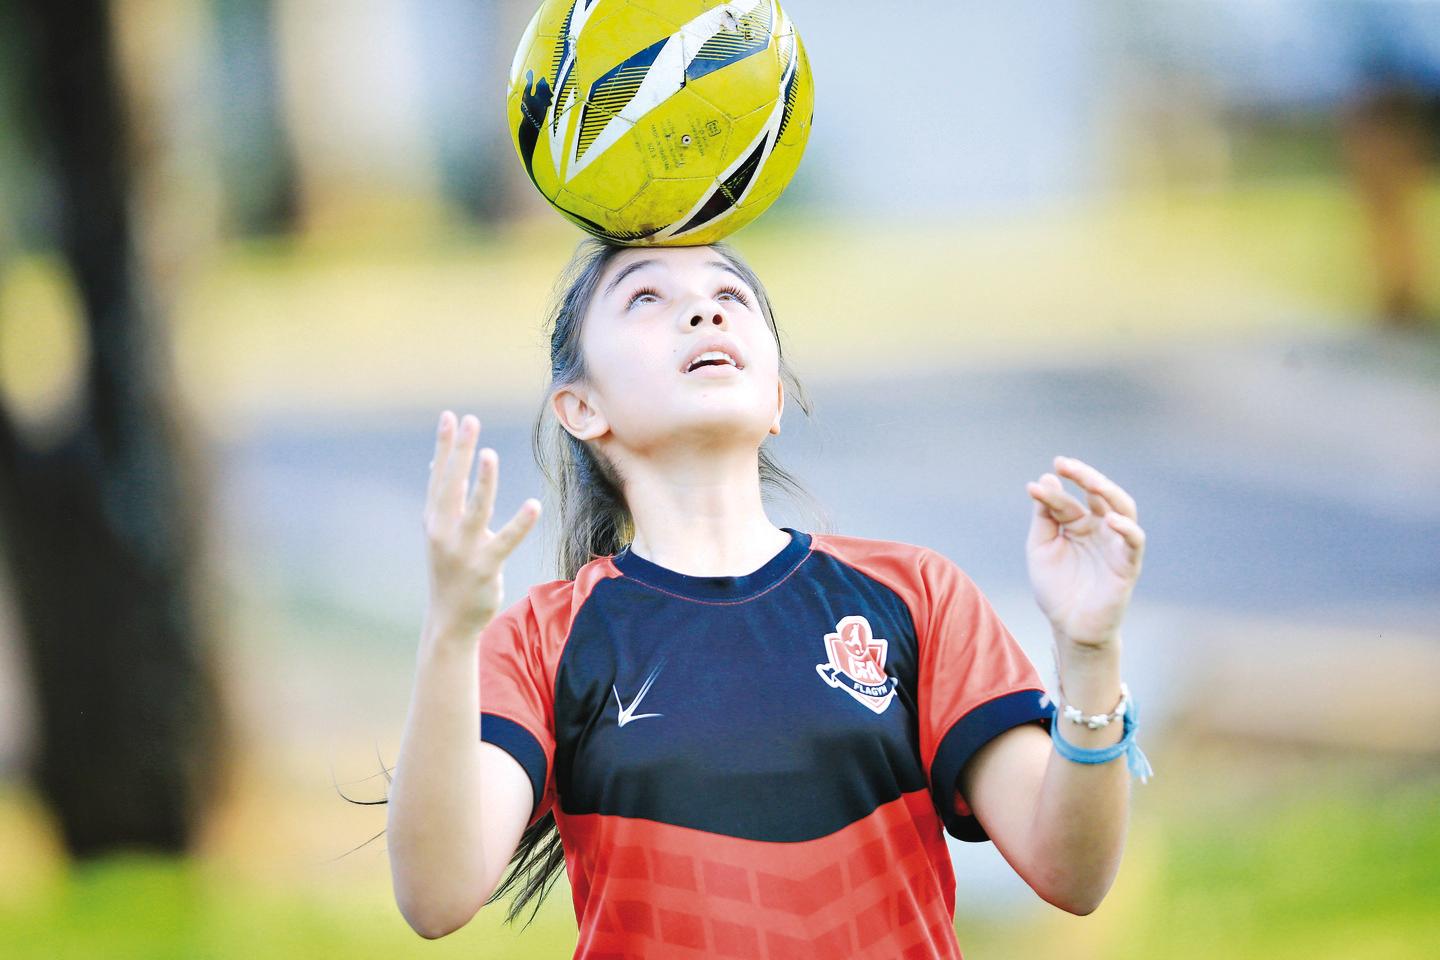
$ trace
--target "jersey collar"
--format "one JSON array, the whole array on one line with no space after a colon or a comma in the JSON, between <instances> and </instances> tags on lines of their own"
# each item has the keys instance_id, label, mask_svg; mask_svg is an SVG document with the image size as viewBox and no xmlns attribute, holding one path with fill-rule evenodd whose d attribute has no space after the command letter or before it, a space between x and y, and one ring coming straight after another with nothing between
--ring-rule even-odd
<instances>
[{"instance_id":1,"label":"jersey collar","mask_svg":"<svg viewBox=\"0 0 1440 960\"><path fill-rule=\"evenodd\" d=\"M788 577L810 552L811 538L809 534L789 527L782 527L791 537L790 542L762 566L750 573L737 576L695 576L677 572L634 554L628 545L612 557L612 562L623 575L651 586L690 599L705 601L742 601L764 593Z\"/></svg>"}]
</instances>

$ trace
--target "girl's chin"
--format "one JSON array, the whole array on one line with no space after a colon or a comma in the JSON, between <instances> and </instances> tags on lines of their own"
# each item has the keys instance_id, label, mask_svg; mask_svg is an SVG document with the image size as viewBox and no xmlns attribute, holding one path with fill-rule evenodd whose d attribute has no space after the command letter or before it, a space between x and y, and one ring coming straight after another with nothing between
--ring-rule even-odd
<instances>
[{"instance_id":1,"label":"girl's chin","mask_svg":"<svg viewBox=\"0 0 1440 960\"><path fill-rule=\"evenodd\" d=\"M671 407L662 425L650 420L645 429L656 440L666 437L678 439L702 436L717 442L758 445L768 433L768 429L773 417L773 411L763 413L751 409L727 408L718 404L707 408L703 405L690 405Z\"/></svg>"}]
</instances>

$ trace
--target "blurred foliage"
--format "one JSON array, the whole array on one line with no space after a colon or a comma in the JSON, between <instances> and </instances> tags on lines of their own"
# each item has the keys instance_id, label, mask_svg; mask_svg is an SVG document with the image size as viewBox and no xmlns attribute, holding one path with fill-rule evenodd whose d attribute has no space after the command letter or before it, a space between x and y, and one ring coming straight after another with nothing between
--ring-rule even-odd
<instances>
[{"instance_id":1,"label":"blurred foliage","mask_svg":"<svg viewBox=\"0 0 1440 960\"><path fill-rule=\"evenodd\" d=\"M1138 192L1101 201L980 221L872 222L801 217L764 219L731 239L769 286L783 334L803 374L911 372L963 358L1095 353L1144 348L1160 339L1368 324L1375 294L1363 217L1346 183L1327 177L1297 177L1221 188ZM181 386L202 410L220 415L375 412L401 403L426 408L451 404L458 393L483 401L537 402L545 371L542 309L556 275L581 234L551 217L501 230L452 229L417 237L380 229L231 245L199 267L178 291L173 320ZM0 382L9 390L61 396L47 365L73 361L73 351L55 342L69 326L51 315L68 303L52 261L34 257L14 261L0 277L0 314L28 321L1 325ZM1432 178L1420 198L1421 249L1440 252L1440 178ZM1440 275L1432 274L1422 296L1432 316L1440 316Z\"/></svg>"}]
</instances>

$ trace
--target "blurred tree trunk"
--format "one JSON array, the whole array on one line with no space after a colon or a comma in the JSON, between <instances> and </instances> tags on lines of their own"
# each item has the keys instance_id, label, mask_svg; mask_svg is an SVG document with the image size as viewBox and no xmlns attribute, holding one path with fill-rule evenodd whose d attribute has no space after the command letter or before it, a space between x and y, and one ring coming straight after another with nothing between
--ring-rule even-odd
<instances>
[{"instance_id":1,"label":"blurred tree trunk","mask_svg":"<svg viewBox=\"0 0 1440 960\"><path fill-rule=\"evenodd\" d=\"M215 38L219 49L222 111L225 120L219 129L228 223L244 234L288 234L297 226L299 201L293 143L284 120L277 60L274 0L212 0Z\"/></svg>"},{"instance_id":2,"label":"blurred tree trunk","mask_svg":"<svg viewBox=\"0 0 1440 960\"><path fill-rule=\"evenodd\" d=\"M73 855L86 858L129 846L179 852L190 849L223 773L225 723L213 665L201 635L201 501L187 480L196 475L177 416L162 329L141 278L130 211L126 131L107 3L103 0L31 0L19 16L41 151L51 173L62 249L81 303L89 350L80 416L59 441L42 449L27 438L10 412L0 405L0 507L5 555L34 680L38 738L33 776Z\"/></svg>"}]
</instances>

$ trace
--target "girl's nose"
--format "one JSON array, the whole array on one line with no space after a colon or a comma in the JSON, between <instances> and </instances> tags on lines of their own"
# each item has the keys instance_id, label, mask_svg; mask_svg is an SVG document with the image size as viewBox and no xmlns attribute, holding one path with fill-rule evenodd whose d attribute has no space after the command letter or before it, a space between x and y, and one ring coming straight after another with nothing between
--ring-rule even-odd
<instances>
[{"instance_id":1,"label":"girl's nose","mask_svg":"<svg viewBox=\"0 0 1440 960\"><path fill-rule=\"evenodd\" d=\"M696 326L704 322L704 316L697 312L690 320L691 327ZM713 314L712 321L716 324L721 326L724 322L724 317L722 313L717 311Z\"/></svg>"}]
</instances>

